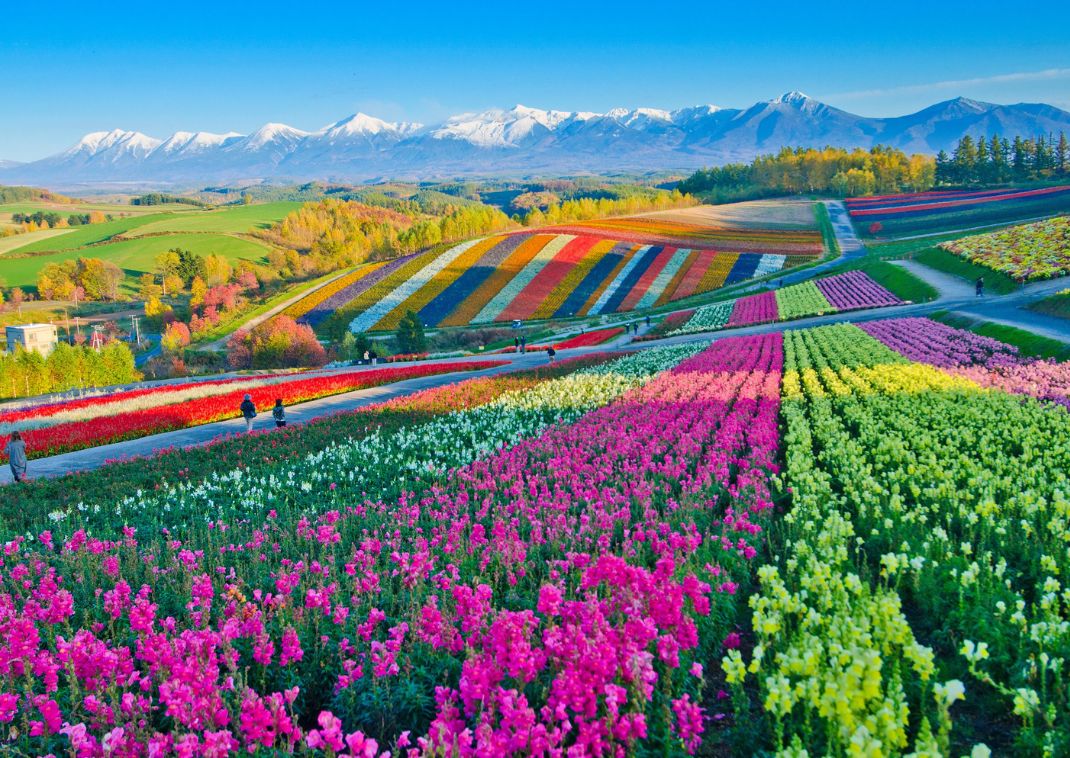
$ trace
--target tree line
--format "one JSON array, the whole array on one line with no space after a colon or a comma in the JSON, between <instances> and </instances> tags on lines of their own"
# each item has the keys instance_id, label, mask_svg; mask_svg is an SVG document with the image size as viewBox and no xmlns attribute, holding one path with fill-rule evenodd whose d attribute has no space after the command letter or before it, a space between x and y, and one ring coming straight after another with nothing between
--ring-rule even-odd
<instances>
[{"instance_id":1,"label":"tree line","mask_svg":"<svg viewBox=\"0 0 1070 758\"><path fill-rule=\"evenodd\" d=\"M997 134L975 137L966 134L960 139L949 156L946 151L939 151L935 161L935 178L938 185L984 185L1031 181L1070 176L1070 145L1065 134L1061 132L1056 139L1054 135L1031 137L1015 136L1012 141Z\"/></svg>"},{"instance_id":2,"label":"tree line","mask_svg":"<svg viewBox=\"0 0 1070 758\"><path fill-rule=\"evenodd\" d=\"M27 351L18 346L14 353L0 353L0 398L24 397L68 390L128 383L143 378L135 367L134 358L127 344L113 339L98 350L85 346L73 346L61 341L46 358L36 351Z\"/></svg>"},{"instance_id":3,"label":"tree line","mask_svg":"<svg viewBox=\"0 0 1070 758\"><path fill-rule=\"evenodd\" d=\"M12 222L26 226L31 231L44 228L54 228L68 226L78 226L104 222L113 220L113 216L99 211L92 211L88 213L75 213L65 215L50 211L37 211L33 213L16 212L12 214Z\"/></svg>"},{"instance_id":4,"label":"tree line","mask_svg":"<svg viewBox=\"0 0 1070 758\"><path fill-rule=\"evenodd\" d=\"M757 156L749 163L732 163L724 166L700 169L677 185L681 193L698 195L715 202L720 202L773 195L813 193L830 194L846 197L878 193L884 194L908 191L923 191L932 188L936 180L935 160L930 156L918 154L909 155L898 149L882 146L875 146L869 149L829 147L821 148L783 148L778 153Z\"/></svg>"},{"instance_id":5,"label":"tree line","mask_svg":"<svg viewBox=\"0 0 1070 758\"><path fill-rule=\"evenodd\" d=\"M604 217L634 214L696 205L700 201L679 189L668 191L655 190L649 193L639 193L618 197L586 197L555 202L551 202L544 210L536 203L522 218L522 223L526 226L531 227L581 221Z\"/></svg>"}]
</instances>

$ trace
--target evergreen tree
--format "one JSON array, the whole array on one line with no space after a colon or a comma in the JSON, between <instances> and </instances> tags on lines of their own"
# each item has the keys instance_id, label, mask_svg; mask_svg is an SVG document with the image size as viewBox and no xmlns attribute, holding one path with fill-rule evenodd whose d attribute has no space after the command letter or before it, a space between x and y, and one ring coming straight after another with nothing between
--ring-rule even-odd
<instances>
[{"instance_id":1,"label":"evergreen tree","mask_svg":"<svg viewBox=\"0 0 1070 758\"><path fill-rule=\"evenodd\" d=\"M1055 162L1054 167L1056 175L1063 176L1070 172L1070 147L1065 132L1060 132L1059 138L1055 150Z\"/></svg>"},{"instance_id":2,"label":"evergreen tree","mask_svg":"<svg viewBox=\"0 0 1070 758\"><path fill-rule=\"evenodd\" d=\"M426 338L423 325L416 313L410 310L405 313L400 321L396 334L399 352L407 354L412 353L423 353L426 349Z\"/></svg>"}]
</instances>

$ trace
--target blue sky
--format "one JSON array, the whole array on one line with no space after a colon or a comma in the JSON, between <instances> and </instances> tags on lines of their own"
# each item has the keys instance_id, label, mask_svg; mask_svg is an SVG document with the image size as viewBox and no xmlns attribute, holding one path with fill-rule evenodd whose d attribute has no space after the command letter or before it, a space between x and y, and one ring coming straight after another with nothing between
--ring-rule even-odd
<instances>
[{"instance_id":1,"label":"blue sky","mask_svg":"<svg viewBox=\"0 0 1070 758\"><path fill-rule=\"evenodd\" d=\"M0 159L36 160L71 145L85 132L120 127L163 137L178 129L250 132L270 120L312 130L359 110L388 119L434 122L454 113L515 104L570 110L605 110L616 106L673 108L702 103L740 107L796 88L838 107L865 115L898 115L959 95L997 102L1043 101L1070 109L1070 48L1066 36L1070 5L1049 4L1041 11L1022 7L1020 24L1007 16L1008 3L735 3L723 9L713 2L559 3L546 0L536 3L368 3L288 3L105 5L49 3L46 17L7 24L0 35L0 66L6 90L0 109Z\"/></svg>"}]
</instances>

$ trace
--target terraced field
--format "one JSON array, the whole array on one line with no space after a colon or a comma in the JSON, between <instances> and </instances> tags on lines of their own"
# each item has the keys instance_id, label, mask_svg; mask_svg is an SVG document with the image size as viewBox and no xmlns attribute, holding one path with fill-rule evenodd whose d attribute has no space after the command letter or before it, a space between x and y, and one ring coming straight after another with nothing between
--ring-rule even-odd
<instances>
[{"instance_id":1,"label":"terraced field","mask_svg":"<svg viewBox=\"0 0 1070 758\"><path fill-rule=\"evenodd\" d=\"M291 315L315 326L329 322L356 332L392 330L406 311L415 311L427 326L460 326L524 320L591 316L652 308L807 262L825 253L811 210L811 229L769 229L716 226L682 220L680 211L670 219L650 215L602 220L494 236L440 248L358 270L328 289L318 291L289 309Z\"/></svg>"}]
</instances>

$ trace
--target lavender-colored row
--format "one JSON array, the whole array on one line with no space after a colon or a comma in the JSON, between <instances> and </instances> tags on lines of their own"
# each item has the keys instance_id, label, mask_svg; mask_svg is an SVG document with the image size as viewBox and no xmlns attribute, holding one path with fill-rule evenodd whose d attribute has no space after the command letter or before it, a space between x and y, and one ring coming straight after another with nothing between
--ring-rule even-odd
<instances>
[{"instance_id":1,"label":"lavender-colored row","mask_svg":"<svg viewBox=\"0 0 1070 758\"><path fill-rule=\"evenodd\" d=\"M941 368L948 368L977 365L991 368L996 366L1017 365L1024 362L1016 348L999 341L963 330L953 328L926 318L916 317L875 321L859 324L860 328L889 347L911 360L926 363Z\"/></svg>"},{"instance_id":2,"label":"lavender-colored row","mask_svg":"<svg viewBox=\"0 0 1070 758\"><path fill-rule=\"evenodd\" d=\"M851 271L844 273L816 280L816 285L832 306L841 311L888 306L902 304L901 300L866 274L859 271Z\"/></svg>"},{"instance_id":3,"label":"lavender-colored row","mask_svg":"<svg viewBox=\"0 0 1070 758\"><path fill-rule=\"evenodd\" d=\"M413 253L393 260L332 295L320 303L298 320L301 322L316 326L330 315L344 306L404 265L419 253Z\"/></svg>"}]
</instances>

